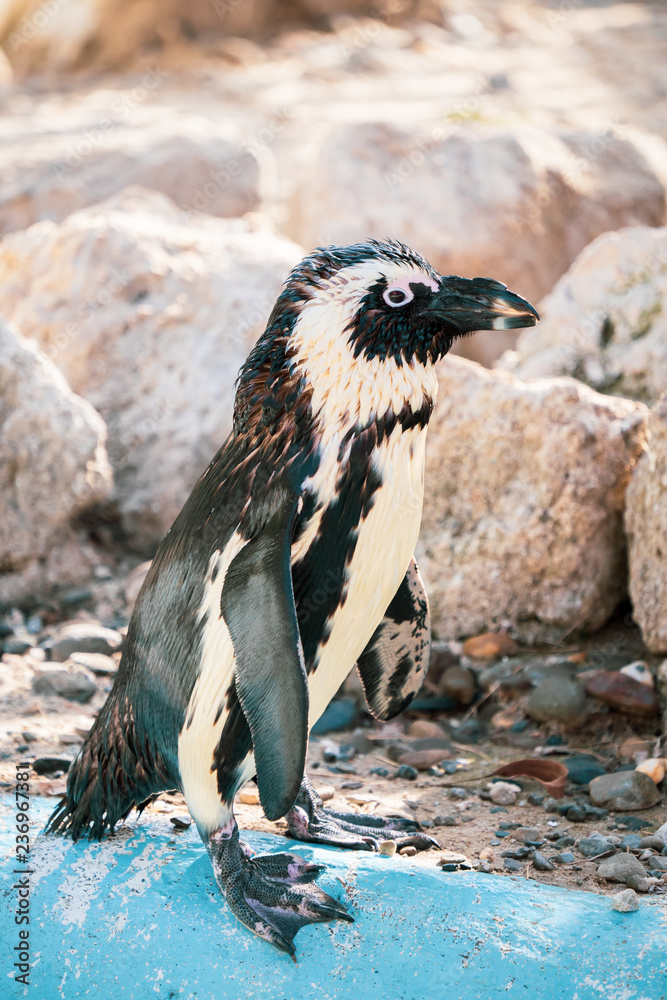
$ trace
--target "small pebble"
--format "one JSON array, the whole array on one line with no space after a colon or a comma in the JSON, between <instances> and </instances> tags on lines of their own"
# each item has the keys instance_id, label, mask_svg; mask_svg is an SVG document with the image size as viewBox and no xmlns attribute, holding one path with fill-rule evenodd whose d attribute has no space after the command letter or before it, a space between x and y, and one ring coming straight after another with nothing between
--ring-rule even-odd
<instances>
[{"instance_id":1,"label":"small pebble","mask_svg":"<svg viewBox=\"0 0 667 1000\"><path fill-rule=\"evenodd\" d=\"M433 828L434 824L431 820L427 819L423 819L420 821L422 828L427 829Z\"/></svg>"},{"instance_id":2,"label":"small pebble","mask_svg":"<svg viewBox=\"0 0 667 1000\"><path fill-rule=\"evenodd\" d=\"M503 813L507 814L509 810L503 806L494 806L489 810L491 814Z\"/></svg>"},{"instance_id":3,"label":"small pebble","mask_svg":"<svg viewBox=\"0 0 667 1000\"><path fill-rule=\"evenodd\" d=\"M528 794L527 800L530 805L535 806L540 806L544 803L545 795L538 793L532 793Z\"/></svg>"},{"instance_id":4,"label":"small pebble","mask_svg":"<svg viewBox=\"0 0 667 1000\"><path fill-rule=\"evenodd\" d=\"M29 731L25 731L21 734L23 739L27 743L29 743L37 741L39 737L35 734Z\"/></svg>"},{"instance_id":5,"label":"small pebble","mask_svg":"<svg viewBox=\"0 0 667 1000\"><path fill-rule=\"evenodd\" d=\"M630 887L612 896L612 907L615 911L622 912L633 912L639 909L639 900L635 892Z\"/></svg>"},{"instance_id":6,"label":"small pebble","mask_svg":"<svg viewBox=\"0 0 667 1000\"><path fill-rule=\"evenodd\" d=\"M444 770L445 774L450 775L456 773L458 766L456 761L443 761L440 766Z\"/></svg>"},{"instance_id":7,"label":"small pebble","mask_svg":"<svg viewBox=\"0 0 667 1000\"><path fill-rule=\"evenodd\" d=\"M661 838L654 835L646 836L641 839L638 845L639 848L648 848L660 852L665 846L665 845ZM29 734L23 733L23 737L29 742L28 735Z\"/></svg>"},{"instance_id":8,"label":"small pebble","mask_svg":"<svg viewBox=\"0 0 667 1000\"><path fill-rule=\"evenodd\" d=\"M394 840L385 840L380 842L379 847L379 854L386 857L391 857L395 855L397 851L397 846Z\"/></svg>"},{"instance_id":9,"label":"small pebble","mask_svg":"<svg viewBox=\"0 0 667 1000\"><path fill-rule=\"evenodd\" d=\"M467 799L467 793L465 789L457 787L453 788L450 788L448 793L450 798L454 799L463 800Z\"/></svg>"},{"instance_id":10,"label":"small pebble","mask_svg":"<svg viewBox=\"0 0 667 1000\"><path fill-rule=\"evenodd\" d=\"M650 868L655 871L663 872L667 872L667 856L653 856L648 863Z\"/></svg>"},{"instance_id":11,"label":"small pebble","mask_svg":"<svg viewBox=\"0 0 667 1000\"><path fill-rule=\"evenodd\" d=\"M570 852L562 852L557 854L551 859L554 863L561 864L570 864L575 861L575 856Z\"/></svg>"},{"instance_id":12,"label":"small pebble","mask_svg":"<svg viewBox=\"0 0 667 1000\"><path fill-rule=\"evenodd\" d=\"M380 777L385 778L389 777L390 772L386 767L382 767L371 768L370 773Z\"/></svg>"},{"instance_id":13,"label":"small pebble","mask_svg":"<svg viewBox=\"0 0 667 1000\"><path fill-rule=\"evenodd\" d=\"M649 890L649 883L648 879L637 874L631 874L626 880L626 886L630 889L637 891L635 892L647 893Z\"/></svg>"},{"instance_id":14,"label":"small pebble","mask_svg":"<svg viewBox=\"0 0 667 1000\"><path fill-rule=\"evenodd\" d=\"M360 789L363 786L363 782L359 781L346 781L341 784L341 789L346 789L351 791Z\"/></svg>"},{"instance_id":15,"label":"small pebble","mask_svg":"<svg viewBox=\"0 0 667 1000\"><path fill-rule=\"evenodd\" d=\"M514 830L513 838L523 843L531 842L535 843L544 840L538 828L520 827Z\"/></svg>"},{"instance_id":16,"label":"small pebble","mask_svg":"<svg viewBox=\"0 0 667 1000\"><path fill-rule=\"evenodd\" d=\"M498 805L510 805L514 804L521 790L517 785L507 782L502 781L493 783L492 787L489 792L491 800Z\"/></svg>"},{"instance_id":17,"label":"small pebble","mask_svg":"<svg viewBox=\"0 0 667 1000\"><path fill-rule=\"evenodd\" d=\"M395 771L395 777L407 780L416 780L418 776L418 771L414 768L407 765L402 765Z\"/></svg>"},{"instance_id":18,"label":"small pebble","mask_svg":"<svg viewBox=\"0 0 667 1000\"><path fill-rule=\"evenodd\" d=\"M316 791L322 800L324 802L332 800L335 796L335 789L333 785L325 785L323 786L317 786Z\"/></svg>"},{"instance_id":19,"label":"small pebble","mask_svg":"<svg viewBox=\"0 0 667 1000\"><path fill-rule=\"evenodd\" d=\"M503 830L496 830L494 835L498 838L504 838L508 836L509 836L509 831Z\"/></svg>"},{"instance_id":20,"label":"small pebble","mask_svg":"<svg viewBox=\"0 0 667 1000\"><path fill-rule=\"evenodd\" d=\"M417 848L411 844L407 846L403 847L399 850L399 854L403 856L410 857L417 855Z\"/></svg>"},{"instance_id":21,"label":"small pebble","mask_svg":"<svg viewBox=\"0 0 667 1000\"><path fill-rule=\"evenodd\" d=\"M516 860L524 860L531 856L532 852L530 848L526 847L522 847L515 850L506 851L502 852L501 857L506 858L510 858Z\"/></svg>"},{"instance_id":22,"label":"small pebble","mask_svg":"<svg viewBox=\"0 0 667 1000\"><path fill-rule=\"evenodd\" d=\"M458 825L458 820L455 816L450 816L436 815L433 821L435 826L445 826L450 827Z\"/></svg>"},{"instance_id":23,"label":"small pebble","mask_svg":"<svg viewBox=\"0 0 667 1000\"><path fill-rule=\"evenodd\" d=\"M170 821L174 827L178 830L183 830L188 829L191 825L192 821L190 817L185 815L179 815L170 817Z\"/></svg>"},{"instance_id":24,"label":"small pebble","mask_svg":"<svg viewBox=\"0 0 667 1000\"><path fill-rule=\"evenodd\" d=\"M665 776L666 767L664 759L650 758L637 765L636 771L646 774L653 780L656 785L661 783Z\"/></svg>"},{"instance_id":25,"label":"small pebble","mask_svg":"<svg viewBox=\"0 0 667 1000\"><path fill-rule=\"evenodd\" d=\"M259 794L256 786L251 786L243 789L239 793L239 801L244 804L251 804L255 805L259 804Z\"/></svg>"},{"instance_id":26,"label":"small pebble","mask_svg":"<svg viewBox=\"0 0 667 1000\"><path fill-rule=\"evenodd\" d=\"M599 835L593 834L591 837L583 838L578 842L577 847L580 853L585 857L594 857L604 853L611 849L612 845L610 841Z\"/></svg>"},{"instance_id":27,"label":"small pebble","mask_svg":"<svg viewBox=\"0 0 667 1000\"><path fill-rule=\"evenodd\" d=\"M547 797L542 803L542 807L546 812L550 813L554 813L558 811L558 807L559 805L558 801L551 797Z\"/></svg>"},{"instance_id":28,"label":"small pebble","mask_svg":"<svg viewBox=\"0 0 667 1000\"><path fill-rule=\"evenodd\" d=\"M532 862L534 868L539 871L549 871L553 870L554 866L547 858L538 851L534 851Z\"/></svg>"},{"instance_id":29,"label":"small pebble","mask_svg":"<svg viewBox=\"0 0 667 1000\"><path fill-rule=\"evenodd\" d=\"M489 842L490 846L499 846L501 842L500 840L496 839L493 840Z\"/></svg>"},{"instance_id":30,"label":"small pebble","mask_svg":"<svg viewBox=\"0 0 667 1000\"><path fill-rule=\"evenodd\" d=\"M519 872L523 870L523 866L521 865L519 861L510 858L506 858L504 862L504 868L508 871L515 872Z\"/></svg>"},{"instance_id":31,"label":"small pebble","mask_svg":"<svg viewBox=\"0 0 667 1000\"><path fill-rule=\"evenodd\" d=\"M637 833L631 833L624 836L622 840L622 846L631 849L631 850L639 848L642 839Z\"/></svg>"},{"instance_id":32,"label":"small pebble","mask_svg":"<svg viewBox=\"0 0 667 1000\"><path fill-rule=\"evenodd\" d=\"M660 798L660 794L653 780L647 775L637 771L623 771L605 775L595 778L590 784L589 792L593 804L615 810L638 810L648 808L656 804Z\"/></svg>"}]
</instances>

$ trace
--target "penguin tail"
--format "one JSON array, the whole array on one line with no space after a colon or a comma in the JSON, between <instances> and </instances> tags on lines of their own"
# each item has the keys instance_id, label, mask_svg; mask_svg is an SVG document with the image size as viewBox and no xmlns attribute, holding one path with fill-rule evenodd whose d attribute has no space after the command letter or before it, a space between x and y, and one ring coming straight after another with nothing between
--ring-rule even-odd
<instances>
[{"instance_id":1,"label":"penguin tail","mask_svg":"<svg viewBox=\"0 0 667 1000\"><path fill-rule=\"evenodd\" d=\"M147 738L140 747L137 738L132 711L127 700L121 708L115 699L111 705L105 705L82 748L69 770L66 795L50 817L45 832L69 835L75 840L84 835L91 839L100 839L107 831L112 832L116 824L127 816L134 807L141 811L161 792L173 787L158 756L152 753Z\"/></svg>"}]
</instances>

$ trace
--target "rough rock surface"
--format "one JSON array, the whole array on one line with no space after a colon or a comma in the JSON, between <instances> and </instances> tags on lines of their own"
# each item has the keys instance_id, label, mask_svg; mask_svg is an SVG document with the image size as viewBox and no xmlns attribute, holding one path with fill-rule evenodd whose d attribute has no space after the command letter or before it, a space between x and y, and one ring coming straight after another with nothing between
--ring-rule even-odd
<instances>
[{"instance_id":1,"label":"rough rock surface","mask_svg":"<svg viewBox=\"0 0 667 1000\"><path fill-rule=\"evenodd\" d=\"M584 250L540 306L541 322L533 329L522 332L515 351L505 354L497 365L524 378L572 375L601 391L654 403L667 386L667 310L664 305L667 295L667 228L638 227L602 234Z\"/></svg>"},{"instance_id":2,"label":"rough rock surface","mask_svg":"<svg viewBox=\"0 0 667 1000\"><path fill-rule=\"evenodd\" d=\"M3 180L3 198L0 207L0 234L23 229L44 218L59 222L75 211L110 197L129 185L138 184L170 196L182 209L203 211L214 216L237 216L258 209L272 173L271 155L267 147L252 149L229 121L206 118L194 111L173 116L144 103L162 86L167 75L157 70L144 73L133 90L118 95L100 93L95 103L77 104L60 128L29 132L20 129L6 137L0 148L0 174Z\"/></svg>"},{"instance_id":3,"label":"rough rock surface","mask_svg":"<svg viewBox=\"0 0 667 1000\"><path fill-rule=\"evenodd\" d=\"M626 771L602 775L594 779L590 784L589 788L591 799L594 805L608 809L623 810L637 810L649 808L660 801L660 793L649 776L637 771Z\"/></svg>"},{"instance_id":4,"label":"rough rock surface","mask_svg":"<svg viewBox=\"0 0 667 1000\"><path fill-rule=\"evenodd\" d=\"M303 256L300 248L257 223L185 214L164 196L135 187L98 206L73 214L61 226L47 221L5 238L0 246L0 309L23 328L57 364L74 390L89 400L108 422L110 456L115 474L114 498L125 528L137 545L149 546L161 538L176 516L193 485L224 440L230 428L234 383L240 366L263 327L281 285L291 267Z\"/></svg>"},{"instance_id":5,"label":"rough rock surface","mask_svg":"<svg viewBox=\"0 0 667 1000\"><path fill-rule=\"evenodd\" d=\"M53 582L72 583L87 575L89 567L84 553L68 561L76 547L70 523L74 517L107 495L111 487L111 472L105 448L106 431L103 421L90 404L73 393L54 364L9 325L0 320L0 603L19 598L34 587L40 592ZM65 570L60 580L52 580L52 573L64 564Z\"/></svg>"},{"instance_id":6,"label":"rough rock surface","mask_svg":"<svg viewBox=\"0 0 667 1000\"><path fill-rule=\"evenodd\" d=\"M553 638L577 628L595 630L606 621L625 592L625 545L622 520L623 499L631 467L645 445L647 410L643 404L600 395L578 382L565 379L523 382L508 374L489 371L462 359L448 358L440 367L437 406L430 425L427 449L424 513L417 558L427 584L436 635L442 639L478 633L495 624L510 624L524 639Z\"/></svg>"},{"instance_id":7,"label":"rough rock surface","mask_svg":"<svg viewBox=\"0 0 667 1000\"><path fill-rule=\"evenodd\" d=\"M492 275L528 298L542 297L592 239L607 230L639 223L660 226L665 218L665 190L655 173L632 143L609 134L602 142L591 134L575 133L560 138L535 130L516 130L511 133L476 126L435 128L427 135L381 123L366 123L336 127L323 142L314 145L300 186L293 200L287 232L304 245L353 242L369 236L384 237L389 233L422 251L442 274Z\"/></svg>"},{"instance_id":8,"label":"rough rock surface","mask_svg":"<svg viewBox=\"0 0 667 1000\"><path fill-rule=\"evenodd\" d=\"M628 538L629 568L630 572L629 587L635 619L640 626L644 642L652 652L667 652L667 394L664 394L651 411L649 418L649 439L648 450L637 463L627 492L625 516L625 525ZM664 372L667 379L667 325L664 331L665 368ZM665 291L667 295L667 269Z\"/></svg>"}]
</instances>

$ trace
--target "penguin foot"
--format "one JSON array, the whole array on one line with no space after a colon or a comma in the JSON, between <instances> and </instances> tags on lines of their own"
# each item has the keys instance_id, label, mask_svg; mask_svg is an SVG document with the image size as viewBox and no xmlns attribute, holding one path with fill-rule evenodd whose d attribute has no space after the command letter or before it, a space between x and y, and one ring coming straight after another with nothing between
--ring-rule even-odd
<instances>
[{"instance_id":1,"label":"penguin foot","mask_svg":"<svg viewBox=\"0 0 667 1000\"><path fill-rule=\"evenodd\" d=\"M399 848L405 846L414 846L420 851L440 846L435 839L421 832L419 824L401 817L380 817L363 814L341 813L326 810L321 799L305 776L295 803L286 816L289 832L295 839L360 850L377 850L383 840L394 840Z\"/></svg>"},{"instance_id":2,"label":"penguin foot","mask_svg":"<svg viewBox=\"0 0 667 1000\"><path fill-rule=\"evenodd\" d=\"M304 925L338 919L353 923L352 918L339 902L315 885L309 884L324 870L324 866L310 863L298 856L284 853L274 855L256 856L240 842L237 823L232 819L228 825L209 836L206 845L212 863L216 881L234 915L257 935L288 954L296 962L293 938Z\"/></svg>"}]
</instances>

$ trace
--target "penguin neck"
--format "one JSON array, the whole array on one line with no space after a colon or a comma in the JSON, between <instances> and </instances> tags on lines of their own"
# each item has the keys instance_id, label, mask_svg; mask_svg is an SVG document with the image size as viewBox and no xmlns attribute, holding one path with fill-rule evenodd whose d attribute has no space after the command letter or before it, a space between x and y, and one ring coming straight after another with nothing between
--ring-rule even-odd
<instances>
[{"instance_id":1,"label":"penguin neck","mask_svg":"<svg viewBox=\"0 0 667 1000\"><path fill-rule=\"evenodd\" d=\"M429 362L425 364L414 358L410 361L376 357L354 356L352 347L340 332L346 328L345 315L332 315L336 310L336 303L329 302L318 308L311 305L304 312L295 326L291 339L290 358L293 372L301 377L311 393L310 401L311 411L324 445L333 438L341 438L358 428L368 427L371 423L407 417L419 415L419 422L425 425L435 402L438 384L434 365Z\"/></svg>"}]
</instances>

